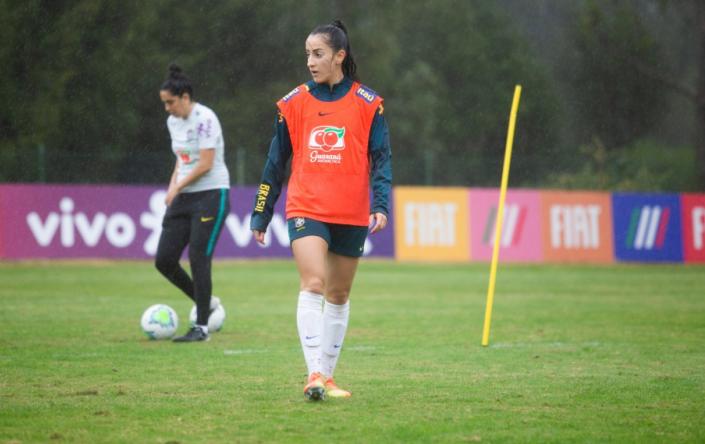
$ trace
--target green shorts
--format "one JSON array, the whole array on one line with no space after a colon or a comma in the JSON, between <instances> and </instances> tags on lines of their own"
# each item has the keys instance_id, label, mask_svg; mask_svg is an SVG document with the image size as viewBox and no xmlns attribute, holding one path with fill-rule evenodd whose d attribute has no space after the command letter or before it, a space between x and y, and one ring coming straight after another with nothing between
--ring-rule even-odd
<instances>
[{"instance_id":1,"label":"green shorts","mask_svg":"<svg viewBox=\"0 0 705 444\"><path fill-rule=\"evenodd\" d=\"M297 239L308 236L317 236L323 238L328 244L328 250L336 254L351 257L359 257L363 256L364 246L368 231L368 227L327 223L308 218L298 217L288 219L288 229L290 241L292 242Z\"/></svg>"}]
</instances>

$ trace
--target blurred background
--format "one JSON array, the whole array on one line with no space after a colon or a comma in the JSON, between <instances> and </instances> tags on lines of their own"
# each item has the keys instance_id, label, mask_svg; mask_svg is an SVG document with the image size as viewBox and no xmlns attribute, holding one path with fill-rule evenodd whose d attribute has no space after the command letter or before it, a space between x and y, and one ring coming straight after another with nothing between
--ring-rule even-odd
<instances>
[{"instance_id":1,"label":"blurred background","mask_svg":"<svg viewBox=\"0 0 705 444\"><path fill-rule=\"evenodd\" d=\"M592 0L400 1L231 0L227 1L178 0L0 0L0 102L0 182L62 183L166 184L174 161L158 91L171 61L180 64L195 85L195 99L216 110L224 130L227 161L234 185L257 184L274 128L275 102L295 86L308 80L303 43L313 26L339 18L347 24L361 80L385 98L385 112L391 132L395 185L499 186L509 110L515 83L524 85L509 185L515 187L632 191L696 191L705 189L705 6L701 0Z\"/></svg>"}]
</instances>

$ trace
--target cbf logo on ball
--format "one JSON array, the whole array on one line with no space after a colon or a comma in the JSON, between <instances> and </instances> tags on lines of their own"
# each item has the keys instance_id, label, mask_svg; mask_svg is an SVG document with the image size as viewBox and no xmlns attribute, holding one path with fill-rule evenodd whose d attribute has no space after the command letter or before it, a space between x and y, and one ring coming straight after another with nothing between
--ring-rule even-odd
<instances>
[{"instance_id":1,"label":"cbf logo on ball","mask_svg":"<svg viewBox=\"0 0 705 444\"><path fill-rule=\"evenodd\" d=\"M342 151L345 147L345 127L340 128L332 126L319 126L312 129L309 139L309 148L312 150L310 154L310 161L313 163L341 163L342 157L340 153L333 154L332 151Z\"/></svg>"}]
</instances>

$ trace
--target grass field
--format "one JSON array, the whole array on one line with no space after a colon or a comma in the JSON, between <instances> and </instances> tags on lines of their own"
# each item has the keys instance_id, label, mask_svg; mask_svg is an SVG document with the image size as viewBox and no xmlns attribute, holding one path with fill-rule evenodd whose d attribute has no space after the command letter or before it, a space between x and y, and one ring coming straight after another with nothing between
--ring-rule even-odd
<instances>
[{"instance_id":1,"label":"grass field","mask_svg":"<svg viewBox=\"0 0 705 444\"><path fill-rule=\"evenodd\" d=\"M292 262L219 262L214 265L214 292L221 297L228 312L225 328L207 343L185 344L146 340L139 328L140 315L147 306L162 301L178 310L183 332L191 304L166 283L148 262L44 263L0 264L0 442L101 442L150 443L284 442L305 443L336 442L382 443L395 442L705 442L705 267L660 265L578 266L500 265L489 348L480 347L489 265L485 264L433 265L362 262L352 294L350 327L336 375L339 384L353 392L352 399L309 403L302 396L305 368L296 333L295 310L298 279Z\"/></svg>"}]
</instances>

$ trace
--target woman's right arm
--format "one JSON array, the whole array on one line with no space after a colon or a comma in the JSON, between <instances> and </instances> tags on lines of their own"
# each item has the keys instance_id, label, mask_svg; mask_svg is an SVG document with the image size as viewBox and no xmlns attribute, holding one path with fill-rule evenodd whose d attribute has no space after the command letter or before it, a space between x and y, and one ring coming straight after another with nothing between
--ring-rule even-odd
<instances>
[{"instance_id":1,"label":"woman's right arm","mask_svg":"<svg viewBox=\"0 0 705 444\"><path fill-rule=\"evenodd\" d=\"M264 243L264 234L272 218L275 204L281 192L286 170L286 165L292 153L292 147L287 125L283 116L279 111L275 123L275 133L270 145L269 151L257 194L255 198L254 207L250 223L250 227L259 243Z\"/></svg>"},{"instance_id":2,"label":"woman's right arm","mask_svg":"<svg viewBox=\"0 0 705 444\"><path fill-rule=\"evenodd\" d=\"M167 194L165 198L165 205L170 207L171 203L178 193L176 185L177 185L178 169L179 163L177 158L175 165L169 184L167 191Z\"/></svg>"}]
</instances>

